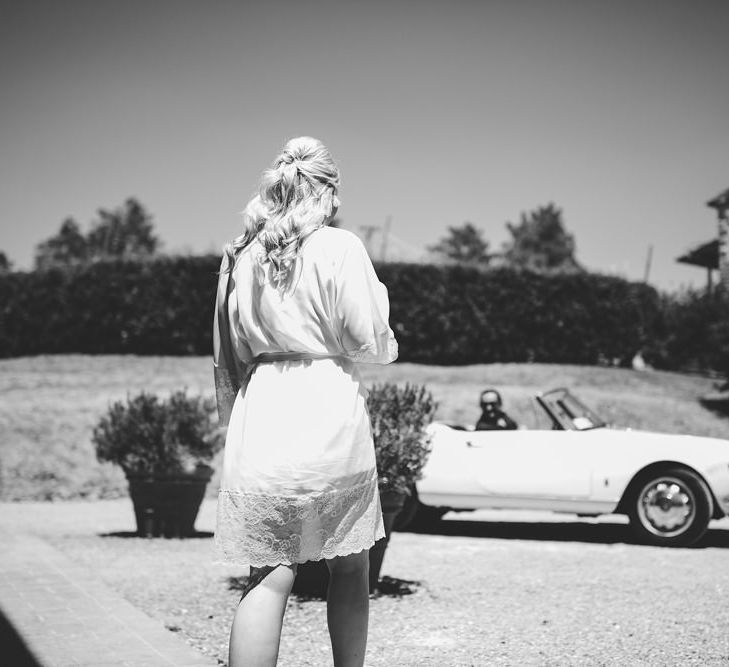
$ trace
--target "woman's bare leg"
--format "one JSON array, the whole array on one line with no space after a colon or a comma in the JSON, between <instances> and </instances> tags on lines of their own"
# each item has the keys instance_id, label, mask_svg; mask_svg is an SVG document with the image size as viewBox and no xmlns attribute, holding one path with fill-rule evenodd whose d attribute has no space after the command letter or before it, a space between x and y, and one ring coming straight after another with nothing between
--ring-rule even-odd
<instances>
[{"instance_id":1,"label":"woman's bare leg","mask_svg":"<svg viewBox=\"0 0 729 667\"><path fill-rule=\"evenodd\" d=\"M327 616L335 667L362 667L364 663L368 629L369 599L369 556L368 549L358 553L327 560L330 576L327 600Z\"/></svg>"},{"instance_id":2,"label":"woman's bare leg","mask_svg":"<svg viewBox=\"0 0 729 667\"><path fill-rule=\"evenodd\" d=\"M238 606L232 623L229 646L229 667L275 667L278 657L282 625L287 601L295 577L296 565L272 568L251 568L250 580L260 579L260 583L246 590Z\"/></svg>"}]
</instances>

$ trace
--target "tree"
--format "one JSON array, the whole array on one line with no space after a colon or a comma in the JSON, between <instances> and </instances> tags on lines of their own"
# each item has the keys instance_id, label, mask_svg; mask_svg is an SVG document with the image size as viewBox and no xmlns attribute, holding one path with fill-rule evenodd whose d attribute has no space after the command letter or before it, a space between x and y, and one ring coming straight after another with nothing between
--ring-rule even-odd
<instances>
[{"instance_id":1,"label":"tree","mask_svg":"<svg viewBox=\"0 0 729 667\"><path fill-rule=\"evenodd\" d=\"M429 246L429 250L447 259L464 265L484 267L489 264L491 257L489 253L489 243L483 239L482 231L468 221L461 226L450 226L446 235L435 245Z\"/></svg>"},{"instance_id":2,"label":"tree","mask_svg":"<svg viewBox=\"0 0 729 667\"><path fill-rule=\"evenodd\" d=\"M573 235L567 232L562 221L562 211L551 203L526 214L522 212L518 226L507 221L506 225L513 238L503 246L503 258L509 266L541 272L575 272L584 270L575 258L576 245Z\"/></svg>"},{"instance_id":3,"label":"tree","mask_svg":"<svg viewBox=\"0 0 729 667\"><path fill-rule=\"evenodd\" d=\"M69 217L63 221L59 233L36 246L35 261L36 269L43 270L52 268L78 265L87 261L88 256L86 239L81 232L78 224L74 219Z\"/></svg>"},{"instance_id":4,"label":"tree","mask_svg":"<svg viewBox=\"0 0 729 667\"><path fill-rule=\"evenodd\" d=\"M0 251L0 275L9 273L12 269L12 262L8 259L6 254L2 251Z\"/></svg>"},{"instance_id":5,"label":"tree","mask_svg":"<svg viewBox=\"0 0 729 667\"><path fill-rule=\"evenodd\" d=\"M35 268L42 270L57 267L68 267L95 261L117 258L132 259L143 259L156 254L160 243L153 231L152 217L136 199L129 198L122 206L111 211L99 209L97 218L87 234L83 234L74 218L67 218L62 224L59 233L36 246Z\"/></svg>"},{"instance_id":6,"label":"tree","mask_svg":"<svg viewBox=\"0 0 729 667\"><path fill-rule=\"evenodd\" d=\"M92 228L86 237L89 257L91 261L103 259L118 258L139 259L155 255L159 245L159 239L153 232L152 217L136 199L128 198L122 207L109 211L102 209L98 211L99 219L92 224Z\"/></svg>"}]
</instances>

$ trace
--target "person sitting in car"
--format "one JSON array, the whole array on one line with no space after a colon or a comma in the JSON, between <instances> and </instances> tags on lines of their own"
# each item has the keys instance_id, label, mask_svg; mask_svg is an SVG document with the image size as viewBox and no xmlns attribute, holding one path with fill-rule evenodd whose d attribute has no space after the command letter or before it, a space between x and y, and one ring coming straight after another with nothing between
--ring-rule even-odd
<instances>
[{"instance_id":1,"label":"person sitting in car","mask_svg":"<svg viewBox=\"0 0 729 667\"><path fill-rule=\"evenodd\" d=\"M475 430L514 430L518 428L517 424L502 410L502 400L499 392L494 389L487 389L481 393L480 402L482 413L476 425Z\"/></svg>"}]
</instances>

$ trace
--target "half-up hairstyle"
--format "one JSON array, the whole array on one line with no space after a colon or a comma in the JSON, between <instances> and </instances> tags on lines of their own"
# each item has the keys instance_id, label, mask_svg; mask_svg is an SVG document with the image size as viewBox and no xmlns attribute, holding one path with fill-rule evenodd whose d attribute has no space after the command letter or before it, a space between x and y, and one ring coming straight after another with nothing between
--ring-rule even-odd
<instances>
[{"instance_id":1,"label":"half-up hairstyle","mask_svg":"<svg viewBox=\"0 0 729 667\"><path fill-rule=\"evenodd\" d=\"M319 141L310 137L300 137L289 140L270 168L263 173L258 194L249 201L243 212L243 233L225 247L229 267L233 266L238 253L257 238L264 250L260 260L262 265L269 264L273 283L279 288L288 286L301 244L311 233L329 222L335 209L340 204L337 195L339 184L339 171L328 149Z\"/></svg>"}]
</instances>

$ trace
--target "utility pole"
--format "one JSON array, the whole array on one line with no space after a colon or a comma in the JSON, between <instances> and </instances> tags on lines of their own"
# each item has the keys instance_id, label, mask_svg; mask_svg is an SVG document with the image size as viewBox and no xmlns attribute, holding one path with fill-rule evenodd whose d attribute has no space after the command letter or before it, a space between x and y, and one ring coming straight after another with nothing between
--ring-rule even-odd
<instances>
[{"instance_id":1,"label":"utility pole","mask_svg":"<svg viewBox=\"0 0 729 667\"><path fill-rule=\"evenodd\" d=\"M364 237L364 241L368 254L372 255L372 238L375 232L379 231L379 227L376 225L361 225L360 228L362 231Z\"/></svg>"},{"instance_id":2,"label":"utility pole","mask_svg":"<svg viewBox=\"0 0 729 667\"><path fill-rule=\"evenodd\" d=\"M386 256L389 239L389 234L392 221L392 215L387 215L383 228L382 237L381 247L380 262L386 262Z\"/></svg>"},{"instance_id":3,"label":"utility pole","mask_svg":"<svg viewBox=\"0 0 729 667\"><path fill-rule=\"evenodd\" d=\"M653 251L653 245L651 244L648 248L647 252L644 277L644 283L648 283L651 268Z\"/></svg>"}]
</instances>

